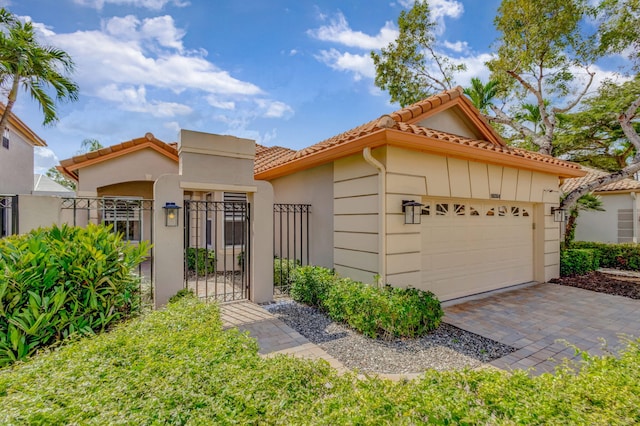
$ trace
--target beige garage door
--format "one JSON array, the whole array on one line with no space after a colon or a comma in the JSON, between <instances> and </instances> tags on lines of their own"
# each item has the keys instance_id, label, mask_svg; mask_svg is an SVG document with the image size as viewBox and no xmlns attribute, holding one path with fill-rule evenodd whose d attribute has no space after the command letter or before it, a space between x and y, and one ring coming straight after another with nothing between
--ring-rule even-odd
<instances>
[{"instance_id":1,"label":"beige garage door","mask_svg":"<svg viewBox=\"0 0 640 426\"><path fill-rule=\"evenodd\" d=\"M533 254L532 205L501 202L481 202L477 203L461 200L427 201L422 218L422 288L431 290L443 301L526 282L533 281Z\"/></svg>"}]
</instances>

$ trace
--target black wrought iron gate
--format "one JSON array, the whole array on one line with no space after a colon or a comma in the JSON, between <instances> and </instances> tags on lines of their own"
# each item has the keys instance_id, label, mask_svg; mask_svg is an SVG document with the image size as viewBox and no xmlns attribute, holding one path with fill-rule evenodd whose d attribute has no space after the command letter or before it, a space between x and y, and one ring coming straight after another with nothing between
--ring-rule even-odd
<instances>
[{"instance_id":1,"label":"black wrought iron gate","mask_svg":"<svg viewBox=\"0 0 640 426\"><path fill-rule=\"evenodd\" d=\"M206 300L230 301L248 299L250 288L251 249L250 244L250 204L244 201L204 201L184 200L184 256L185 288L192 290L199 297Z\"/></svg>"},{"instance_id":2,"label":"black wrought iron gate","mask_svg":"<svg viewBox=\"0 0 640 426\"><path fill-rule=\"evenodd\" d=\"M273 228L274 232L273 241L274 267L274 296L281 296L288 295L290 290L293 269L298 266L310 264L310 222L311 204L287 204L279 203L274 205L273 212Z\"/></svg>"}]
</instances>

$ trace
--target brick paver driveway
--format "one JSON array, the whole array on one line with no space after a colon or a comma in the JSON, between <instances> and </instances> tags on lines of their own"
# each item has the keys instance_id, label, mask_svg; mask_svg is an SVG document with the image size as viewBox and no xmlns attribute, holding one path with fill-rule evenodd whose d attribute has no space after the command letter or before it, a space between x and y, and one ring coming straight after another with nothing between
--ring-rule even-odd
<instances>
[{"instance_id":1,"label":"brick paver driveway","mask_svg":"<svg viewBox=\"0 0 640 426\"><path fill-rule=\"evenodd\" d=\"M640 338L640 301L566 286L545 283L493 295L445 308L445 322L466 330L515 347L518 351L492 362L494 366L505 369L527 368L534 367L537 373L550 371L564 358L574 358L574 350L555 340L563 339L592 354L603 354L603 338L606 342L608 349L614 351L621 346L619 336L623 334Z\"/></svg>"}]
</instances>

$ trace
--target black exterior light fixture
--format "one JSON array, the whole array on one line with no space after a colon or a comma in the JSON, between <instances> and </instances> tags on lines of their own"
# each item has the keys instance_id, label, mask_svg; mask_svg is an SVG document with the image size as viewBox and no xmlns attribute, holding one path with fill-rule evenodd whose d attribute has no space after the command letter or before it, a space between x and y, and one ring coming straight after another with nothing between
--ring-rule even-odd
<instances>
[{"instance_id":1,"label":"black exterior light fixture","mask_svg":"<svg viewBox=\"0 0 640 426\"><path fill-rule=\"evenodd\" d=\"M551 214L552 212L554 218L554 222L564 222L566 219L565 215L566 211L565 209L553 207L551 209Z\"/></svg>"},{"instance_id":2,"label":"black exterior light fixture","mask_svg":"<svg viewBox=\"0 0 640 426\"><path fill-rule=\"evenodd\" d=\"M402 210L404 214L404 224L421 224L421 208L424 204L417 202L413 200L402 200Z\"/></svg>"},{"instance_id":3,"label":"black exterior light fixture","mask_svg":"<svg viewBox=\"0 0 640 426\"><path fill-rule=\"evenodd\" d=\"M165 227L177 227L179 222L178 212L181 207L177 205L173 202L167 202L163 207L165 215Z\"/></svg>"}]
</instances>

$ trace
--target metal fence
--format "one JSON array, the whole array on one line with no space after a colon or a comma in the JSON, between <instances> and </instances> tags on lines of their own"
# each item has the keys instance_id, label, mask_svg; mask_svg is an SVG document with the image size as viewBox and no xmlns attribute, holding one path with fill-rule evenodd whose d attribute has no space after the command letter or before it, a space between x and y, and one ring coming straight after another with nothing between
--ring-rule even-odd
<instances>
[{"instance_id":1,"label":"metal fence","mask_svg":"<svg viewBox=\"0 0 640 426\"><path fill-rule=\"evenodd\" d=\"M104 197L106 198L63 198L61 206L61 222L71 224L75 226L86 226L90 223L97 224L111 225L114 232L121 233L124 240L134 244L145 241L151 244L149 255L138 267L137 273L141 278L140 294L143 303L147 304L153 302L153 284L154 280L153 261L153 229L154 225L153 200L145 199Z\"/></svg>"},{"instance_id":2,"label":"metal fence","mask_svg":"<svg viewBox=\"0 0 640 426\"><path fill-rule=\"evenodd\" d=\"M250 295L250 267L251 269L249 224L250 214L250 204L245 201L205 201L185 200L184 219L185 244L184 251L185 288L192 290L198 297L207 300L215 300L223 302L248 299Z\"/></svg>"},{"instance_id":3,"label":"metal fence","mask_svg":"<svg viewBox=\"0 0 640 426\"><path fill-rule=\"evenodd\" d=\"M0 238L10 235L17 234L19 229L19 212L18 195L0 195Z\"/></svg>"},{"instance_id":4,"label":"metal fence","mask_svg":"<svg viewBox=\"0 0 640 426\"><path fill-rule=\"evenodd\" d=\"M310 222L311 204L286 204L278 203L273 206L273 228L274 232L273 239L274 271L274 297L285 296L289 294L293 269L297 266L310 264L310 245L309 241L310 233Z\"/></svg>"}]
</instances>

